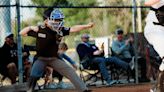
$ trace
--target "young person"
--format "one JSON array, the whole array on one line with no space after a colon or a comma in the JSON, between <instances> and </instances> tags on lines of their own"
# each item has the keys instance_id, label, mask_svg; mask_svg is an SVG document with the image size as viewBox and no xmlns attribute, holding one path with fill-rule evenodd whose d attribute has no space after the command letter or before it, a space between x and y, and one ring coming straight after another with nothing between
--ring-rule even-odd
<instances>
[{"instance_id":1,"label":"young person","mask_svg":"<svg viewBox=\"0 0 164 92\"><path fill-rule=\"evenodd\" d=\"M32 67L31 76L30 74L29 88L28 92L32 92L33 91L36 84L37 79L43 75L44 69L47 65L50 66L56 71L68 78L74 85L78 92L90 92L84 83L79 77L76 73L75 70L68 65L60 59L59 60L58 53L58 46L60 42L62 37L68 35L72 32L78 32L85 29L92 28L94 24L92 23L91 23L84 25L76 25L69 28L65 27L64 26L64 16L62 12L58 9L52 9L45 11L43 16L44 20L44 25L42 26L32 26L26 27L19 33L23 36L31 36L36 38L37 58Z\"/></svg>"}]
</instances>

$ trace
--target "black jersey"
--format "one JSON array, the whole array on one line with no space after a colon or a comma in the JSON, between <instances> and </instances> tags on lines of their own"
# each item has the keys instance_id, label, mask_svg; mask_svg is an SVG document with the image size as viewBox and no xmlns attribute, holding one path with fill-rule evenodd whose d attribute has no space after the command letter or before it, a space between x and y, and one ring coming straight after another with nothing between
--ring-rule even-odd
<instances>
[{"instance_id":1,"label":"black jersey","mask_svg":"<svg viewBox=\"0 0 164 92\"><path fill-rule=\"evenodd\" d=\"M62 37L70 34L69 33L70 28L67 28L63 27L60 34L57 34L57 32L51 30L50 28L46 27L39 26L39 31L37 32L32 31L32 30L27 33L29 34L27 35L32 36L36 38L36 44L37 56L46 57L56 57L58 56L57 52L58 50L58 46L60 42Z\"/></svg>"}]
</instances>

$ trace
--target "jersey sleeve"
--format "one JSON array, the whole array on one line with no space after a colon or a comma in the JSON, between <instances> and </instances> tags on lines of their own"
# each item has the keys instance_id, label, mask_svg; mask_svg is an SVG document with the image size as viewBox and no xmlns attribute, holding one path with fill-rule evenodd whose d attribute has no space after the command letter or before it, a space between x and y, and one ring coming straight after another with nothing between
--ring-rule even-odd
<instances>
[{"instance_id":1,"label":"jersey sleeve","mask_svg":"<svg viewBox=\"0 0 164 92\"><path fill-rule=\"evenodd\" d=\"M69 35L70 31L70 29L71 28L63 27L61 31L63 32L63 36Z\"/></svg>"},{"instance_id":2,"label":"jersey sleeve","mask_svg":"<svg viewBox=\"0 0 164 92\"><path fill-rule=\"evenodd\" d=\"M29 36L35 37L36 39L37 35L37 32L36 32L32 30L31 30L26 34ZM38 26L39 30L41 29L41 26Z\"/></svg>"},{"instance_id":3,"label":"jersey sleeve","mask_svg":"<svg viewBox=\"0 0 164 92\"><path fill-rule=\"evenodd\" d=\"M36 32L32 30L30 30L27 34L29 35L27 36L37 37L37 32Z\"/></svg>"}]
</instances>

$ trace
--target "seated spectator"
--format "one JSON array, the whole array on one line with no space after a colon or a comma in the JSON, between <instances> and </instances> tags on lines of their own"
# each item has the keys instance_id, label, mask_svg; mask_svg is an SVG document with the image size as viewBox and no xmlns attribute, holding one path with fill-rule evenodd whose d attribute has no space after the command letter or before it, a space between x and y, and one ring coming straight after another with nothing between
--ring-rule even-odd
<instances>
[{"instance_id":1,"label":"seated spectator","mask_svg":"<svg viewBox=\"0 0 164 92\"><path fill-rule=\"evenodd\" d=\"M132 70L129 68L131 68L129 64L123 61L116 57L105 58L104 56L104 52L103 48L102 50L99 50L97 46L94 45L96 44L93 44L89 43L89 35L87 34L83 34L81 37L82 42L78 44L77 48L76 49L79 56L80 60L81 61L85 59L87 56L89 59L88 61L87 59L88 65L89 63L88 67L92 65L96 65L94 64L98 65L98 67L103 77L107 83L108 86L110 86L114 84L116 82L112 80L110 75L106 67L108 65L112 63L126 70ZM87 68L86 66L85 68Z\"/></svg>"},{"instance_id":2,"label":"seated spectator","mask_svg":"<svg viewBox=\"0 0 164 92\"><path fill-rule=\"evenodd\" d=\"M0 55L1 59L0 66L0 73L5 77L3 78L7 77L11 79L11 83L13 84L16 83L16 77L18 73L17 70L17 63L18 65L17 58L17 46L15 42L14 43L13 34L11 33L7 35L5 39L5 43L0 49Z\"/></svg>"},{"instance_id":3,"label":"seated spectator","mask_svg":"<svg viewBox=\"0 0 164 92\"><path fill-rule=\"evenodd\" d=\"M67 60L72 66L74 69L77 69L77 66L75 61L74 61L64 53L68 50L68 47L66 43L61 43L60 42L59 47L58 53L60 58L63 59Z\"/></svg>"},{"instance_id":4,"label":"seated spectator","mask_svg":"<svg viewBox=\"0 0 164 92\"><path fill-rule=\"evenodd\" d=\"M24 73L25 77L24 75L24 81L27 81L29 79L30 75L31 68L32 64L32 61L30 61L30 52L28 51L30 51L28 47L26 46L28 45L24 45L23 54L23 63Z\"/></svg>"},{"instance_id":5,"label":"seated spectator","mask_svg":"<svg viewBox=\"0 0 164 92\"><path fill-rule=\"evenodd\" d=\"M48 72L46 74L46 85L49 79L49 82L46 88L56 88L56 87L53 82L54 82L53 79L53 77L57 77L59 81L57 85L57 88L66 88L67 87L66 84L64 84L63 80L62 82L63 76L62 75L55 71L50 67L49 66L46 68ZM77 69L77 65L76 65L75 61L73 61L70 57L65 54L66 50L67 52L68 47L66 43L60 43L59 46L58 52L60 60L61 59L63 59L67 61L71 64L74 69Z\"/></svg>"},{"instance_id":6,"label":"seated spectator","mask_svg":"<svg viewBox=\"0 0 164 92\"><path fill-rule=\"evenodd\" d=\"M117 39L115 40L113 40L112 45L112 50L115 56L116 56L122 60L123 60L129 63L131 61L133 56L134 56L134 40L133 35L129 35L131 36L127 39L124 39L123 32L123 30L121 29L117 29L116 32ZM141 78L139 78L139 81L143 82L144 81L149 81L146 76L146 62L145 58L141 57L139 58L138 59L138 64L140 65L141 69ZM133 76L134 78L134 75Z\"/></svg>"},{"instance_id":7,"label":"seated spectator","mask_svg":"<svg viewBox=\"0 0 164 92\"><path fill-rule=\"evenodd\" d=\"M112 42L112 50L116 56L122 59L126 59L130 58L131 59L132 58L131 54L129 50L130 46L130 44L129 44L131 39L124 40L123 34L123 30L121 29L117 29L116 32L117 39Z\"/></svg>"},{"instance_id":8,"label":"seated spectator","mask_svg":"<svg viewBox=\"0 0 164 92\"><path fill-rule=\"evenodd\" d=\"M11 79L11 83L13 84L16 83L16 78L18 74L18 61L17 48L17 44L15 43L13 37L15 36L11 33L10 33L6 36L5 40L5 44L0 48L0 56L3 61L0 62L0 73L5 77L3 78L8 77ZM30 69L29 67L31 66L27 65L28 55L29 57L29 52L27 50L23 50L23 58L24 64L23 62L24 67L26 80L27 80L29 75Z\"/></svg>"}]
</instances>

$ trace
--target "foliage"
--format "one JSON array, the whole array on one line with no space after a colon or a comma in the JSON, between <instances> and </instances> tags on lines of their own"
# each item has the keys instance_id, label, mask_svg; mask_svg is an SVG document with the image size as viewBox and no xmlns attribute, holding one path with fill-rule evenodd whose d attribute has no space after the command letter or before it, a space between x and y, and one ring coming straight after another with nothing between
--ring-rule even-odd
<instances>
[{"instance_id":1,"label":"foliage","mask_svg":"<svg viewBox=\"0 0 164 92\"><path fill-rule=\"evenodd\" d=\"M90 18L89 16L90 16L88 12L88 9L79 8L81 9L70 8L68 9L69 8L63 8L62 11L64 12L65 18L65 26L68 26L69 27L76 24L84 24L88 23ZM95 0L32 0L34 4L39 5L40 5L47 6L45 5L52 6L92 6L96 5L96 4ZM45 9L46 8L42 9L38 8L40 9L36 9L38 10L36 11L38 16L42 17L43 13ZM80 33L74 33L71 35L76 35ZM70 39L71 37L70 38L68 37L67 39ZM87 31L82 31L85 32Z\"/></svg>"},{"instance_id":2,"label":"foliage","mask_svg":"<svg viewBox=\"0 0 164 92\"><path fill-rule=\"evenodd\" d=\"M93 37L108 36L114 32L116 28L120 27L126 32L124 33L128 33L132 31L132 10L128 8L129 9L125 8L62 8L63 13L64 11L65 19L65 26L67 27L71 27L72 25L81 24L85 24L91 21L93 21L95 24L94 28L88 30L90 30L91 31L86 30L76 33L71 34L71 36L65 38L64 40L68 42L73 39L76 39L80 36L77 34L88 33ZM32 0L32 1L35 5L48 6L59 6L57 7L64 6L99 6L100 4L100 2L96 2L101 0ZM102 6L106 6L110 5L115 6L120 6L131 5L131 0L102 0L100 1L104 3L100 5ZM35 21L31 23L32 22L25 22L24 27L28 23L34 24L41 20L43 13L43 11L47 9L48 8L37 8L36 13L37 11L37 17L39 17L39 20L38 18L34 19ZM142 17L143 19L145 18L144 13ZM142 13L146 11L144 10L143 10ZM73 45L71 46L76 46L72 43Z\"/></svg>"}]
</instances>

